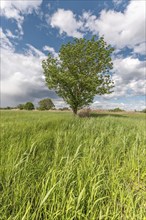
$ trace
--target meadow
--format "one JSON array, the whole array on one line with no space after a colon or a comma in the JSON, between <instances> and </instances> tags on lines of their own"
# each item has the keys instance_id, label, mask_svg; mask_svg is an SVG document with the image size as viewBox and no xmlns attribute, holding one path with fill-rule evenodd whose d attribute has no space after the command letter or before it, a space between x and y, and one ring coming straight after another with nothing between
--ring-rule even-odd
<instances>
[{"instance_id":1,"label":"meadow","mask_svg":"<svg viewBox=\"0 0 146 220\"><path fill-rule=\"evenodd\" d=\"M146 114L141 113L129 114L124 113L116 114L95 114L89 118L83 118L75 117L69 112L10 111L0 111L1 116L0 177L0 219L3 220L146 220L146 118Z\"/></svg>"}]
</instances>

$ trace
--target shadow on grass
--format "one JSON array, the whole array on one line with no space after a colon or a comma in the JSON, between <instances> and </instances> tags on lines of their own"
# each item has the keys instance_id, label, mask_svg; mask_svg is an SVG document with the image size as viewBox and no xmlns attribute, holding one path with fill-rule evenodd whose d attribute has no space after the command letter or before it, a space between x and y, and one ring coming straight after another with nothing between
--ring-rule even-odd
<instances>
[{"instance_id":1,"label":"shadow on grass","mask_svg":"<svg viewBox=\"0 0 146 220\"><path fill-rule=\"evenodd\" d=\"M126 115L116 114L100 113L102 114L98 113L91 113L89 117L96 117L94 118L99 117L109 117L107 116L114 117L128 117Z\"/></svg>"},{"instance_id":2,"label":"shadow on grass","mask_svg":"<svg viewBox=\"0 0 146 220\"><path fill-rule=\"evenodd\" d=\"M127 117L127 115L115 114L110 114L106 113L108 114L104 113L100 114L101 113L90 113L90 115L86 116L88 115L79 115L80 118L95 118L108 117L110 116L111 117L123 118Z\"/></svg>"}]
</instances>

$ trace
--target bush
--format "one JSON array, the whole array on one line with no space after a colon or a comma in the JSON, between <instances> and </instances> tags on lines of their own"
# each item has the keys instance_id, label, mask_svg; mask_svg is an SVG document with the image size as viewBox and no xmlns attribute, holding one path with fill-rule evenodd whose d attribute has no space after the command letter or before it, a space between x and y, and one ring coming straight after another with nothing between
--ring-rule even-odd
<instances>
[{"instance_id":1,"label":"bush","mask_svg":"<svg viewBox=\"0 0 146 220\"><path fill-rule=\"evenodd\" d=\"M67 111L71 110L67 107L62 107L64 108L59 108L60 111Z\"/></svg>"},{"instance_id":2,"label":"bush","mask_svg":"<svg viewBox=\"0 0 146 220\"><path fill-rule=\"evenodd\" d=\"M24 105L24 109L27 110L33 110L34 108L34 106L32 102L28 102Z\"/></svg>"},{"instance_id":3,"label":"bush","mask_svg":"<svg viewBox=\"0 0 146 220\"><path fill-rule=\"evenodd\" d=\"M141 111L142 113L146 113L146 108Z\"/></svg>"},{"instance_id":4,"label":"bush","mask_svg":"<svg viewBox=\"0 0 146 220\"><path fill-rule=\"evenodd\" d=\"M23 110L25 106L24 104L20 104L16 107L20 110Z\"/></svg>"},{"instance_id":5,"label":"bush","mask_svg":"<svg viewBox=\"0 0 146 220\"><path fill-rule=\"evenodd\" d=\"M108 111L113 112L121 112L125 111L119 108L114 108L116 109L111 109Z\"/></svg>"},{"instance_id":6,"label":"bush","mask_svg":"<svg viewBox=\"0 0 146 220\"><path fill-rule=\"evenodd\" d=\"M81 109L83 110L79 111L78 116L81 117L90 117L91 109L89 108L85 109Z\"/></svg>"},{"instance_id":7,"label":"bush","mask_svg":"<svg viewBox=\"0 0 146 220\"><path fill-rule=\"evenodd\" d=\"M38 104L39 104L38 110L49 110L54 108L55 106L51 99L47 98L46 99L40 100Z\"/></svg>"}]
</instances>

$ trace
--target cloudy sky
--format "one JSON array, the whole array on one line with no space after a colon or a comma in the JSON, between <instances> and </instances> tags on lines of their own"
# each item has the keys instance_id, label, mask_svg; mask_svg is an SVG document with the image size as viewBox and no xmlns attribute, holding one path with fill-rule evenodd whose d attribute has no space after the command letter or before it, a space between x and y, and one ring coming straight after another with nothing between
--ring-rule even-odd
<instances>
[{"instance_id":1,"label":"cloudy sky","mask_svg":"<svg viewBox=\"0 0 146 220\"><path fill-rule=\"evenodd\" d=\"M0 5L1 9L1 25L0 29L1 45L1 106L15 106L23 102L31 101L36 104L40 99L48 97L52 98L57 108L65 105L62 99L58 97L53 91L49 91L45 83L41 64L42 60L46 58L48 52L57 57L61 45L73 40L74 37L79 38L90 38L93 34L99 36L104 36L106 42L115 47L115 51L112 58L114 65L112 72L115 84L114 93L102 96L96 96L92 105L95 108L113 108L118 107L129 110L135 110L144 109L146 104L145 96L146 92L145 79L146 81L146 61L145 57L146 53L145 36L145 14L146 8L145 1L141 0L109 0L105 1L93 0L58 0L54 1L38 0L2 0Z\"/></svg>"}]
</instances>

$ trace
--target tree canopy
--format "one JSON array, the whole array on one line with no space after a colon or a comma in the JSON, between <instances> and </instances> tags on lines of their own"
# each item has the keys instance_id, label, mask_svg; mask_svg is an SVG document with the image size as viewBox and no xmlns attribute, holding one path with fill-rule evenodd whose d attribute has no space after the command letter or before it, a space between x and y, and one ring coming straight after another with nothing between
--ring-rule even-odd
<instances>
[{"instance_id":1,"label":"tree canopy","mask_svg":"<svg viewBox=\"0 0 146 220\"><path fill-rule=\"evenodd\" d=\"M55 106L51 99L49 98L44 99L40 100L38 104L39 104L39 110L48 110L54 108Z\"/></svg>"},{"instance_id":2,"label":"tree canopy","mask_svg":"<svg viewBox=\"0 0 146 220\"><path fill-rule=\"evenodd\" d=\"M25 106L25 104L19 104L17 107L18 109L23 110Z\"/></svg>"},{"instance_id":3,"label":"tree canopy","mask_svg":"<svg viewBox=\"0 0 146 220\"><path fill-rule=\"evenodd\" d=\"M34 108L34 104L32 102L28 102L24 105L24 109L27 110L33 110Z\"/></svg>"},{"instance_id":4,"label":"tree canopy","mask_svg":"<svg viewBox=\"0 0 146 220\"><path fill-rule=\"evenodd\" d=\"M49 54L47 59L42 61L42 66L44 71L45 79L49 89L54 89L58 95L62 97L66 103L70 106L75 115L79 109L92 103L95 95L108 94L112 92L111 90L113 87L113 83L111 79L109 71L112 69L112 62L111 55L113 51L113 48L105 42L103 37L97 39L94 36L91 40L81 39L74 39L74 41L61 46L59 53L59 57L56 58Z\"/></svg>"}]
</instances>

